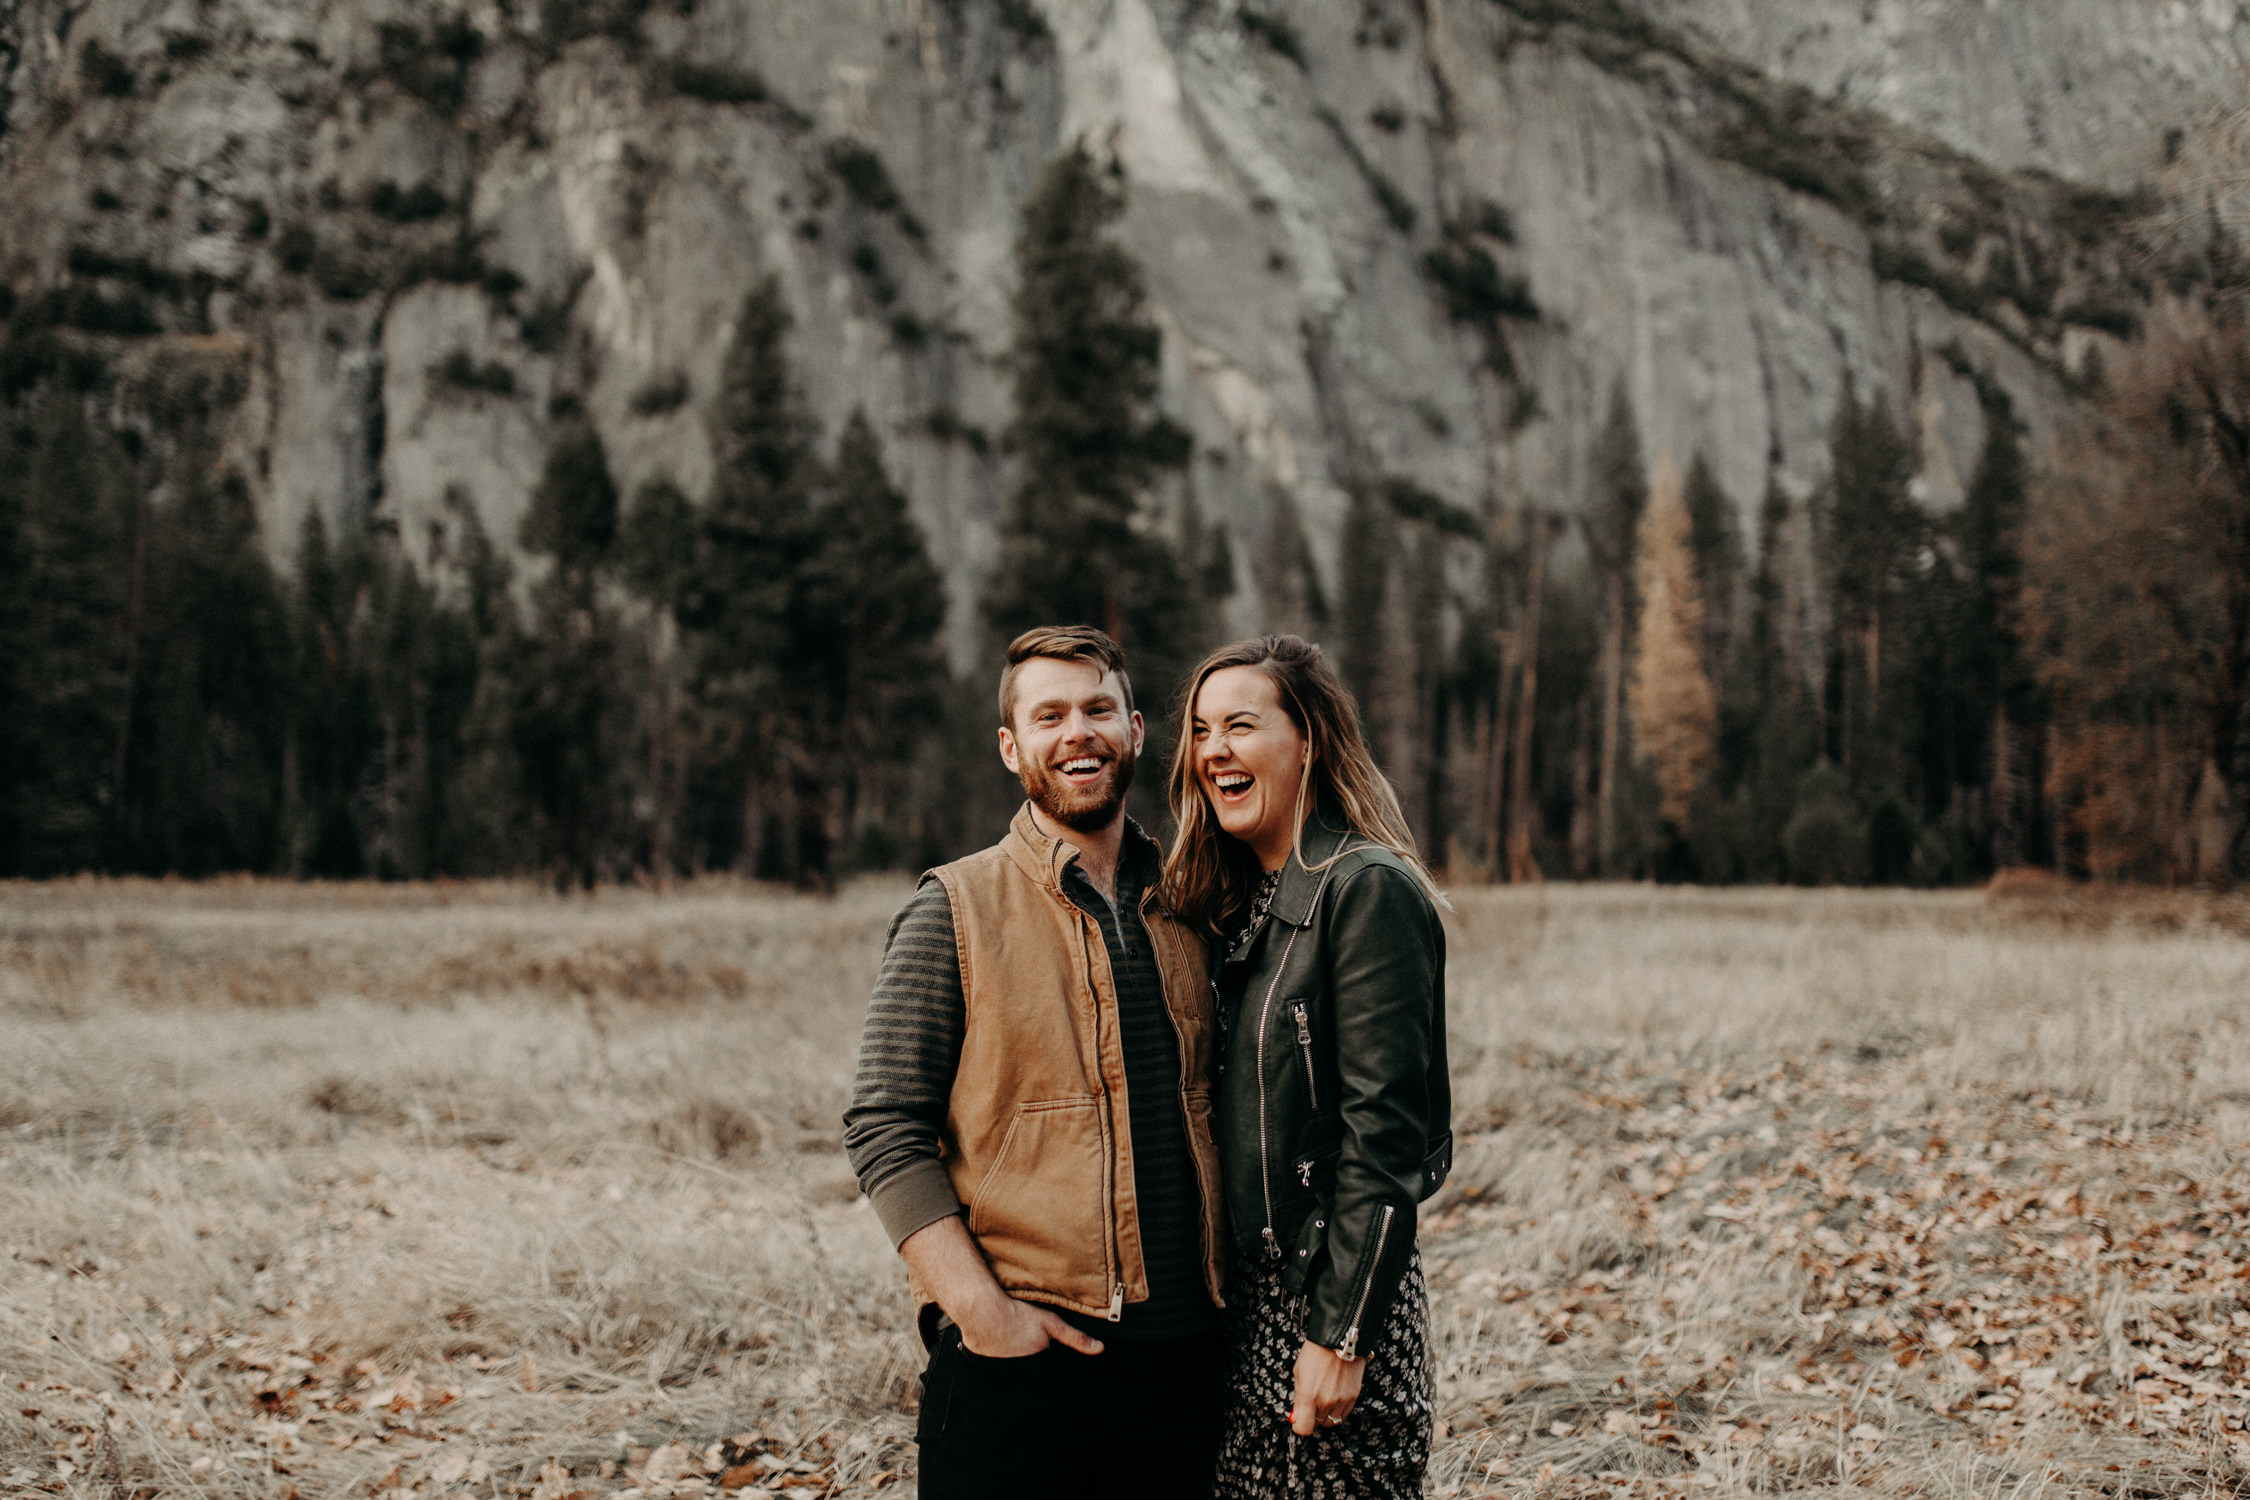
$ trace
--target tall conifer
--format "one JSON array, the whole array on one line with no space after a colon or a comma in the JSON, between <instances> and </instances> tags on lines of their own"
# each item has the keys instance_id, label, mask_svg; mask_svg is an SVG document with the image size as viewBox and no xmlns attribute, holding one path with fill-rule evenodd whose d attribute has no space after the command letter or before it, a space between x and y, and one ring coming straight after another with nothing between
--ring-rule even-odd
<instances>
[{"instance_id":1,"label":"tall conifer","mask_svg":"<svg viewBox=\"0 0 2250 1500\"><path fill-rule=\"evenodd\" d=\"M617 622L601 594L618 528L618 498L601 439L587 419L571 416L556 431L521 531L525 546L552 559L552 569L534 588L534 625L513 662L513 736L526 786L547 834L545 860L558 882L588 885L621 861L617 828L627 708L617 687L619 644Z\"/></svg>"},{"instance_id":2,"label":"tall conifer","mask_svg":"<svg viewBox=\"0 0 2250 1500\"><path fill-rule=\"evenodd\" d=\"M806 634L796 647L821 676L820 745L831 842L849 837L862 841L861 859L877 862L899 834L900 797L923 736L916 731L942 714L945 668L939 648L947 601L922 533L885 468L880 442L863 412L855 410L840 439L830 487L814 515L821 542L803 577Z\"/></svg>"},{"instance_id":3,"label":"tall conifer","mask_svg":"<svg viewBox=\"0 0 2250 1500\"><path fill-rule=\"evenodd\" d=\"M1136 524L1141 495L1159 474L1187 461L1189 435L1155 410L1161 335L1146 313L1143 275L1135 259L1106 232L1123 211L1123 193L1080 144L1049 164L1025 206L1016 244L1014 375L1016 414L1006 438L1020 468L1002 517L1000 557L984 592L985 617L1001 639L1040 624L1086 623L1108 630L1131 652L1144 688L1159 691L1192 649L1193 605L1174 546Z\"/></svg>"},{"instance_id":4,"label":"tall conifer","mask_svg":"<svg viewBox=\"0 0 2250 1500\"><path fill-rule=\"evenodd\" d=\"M1839 679L1839 754L1856 785L1885 784L1896 774L1893 743L1882 731L1884 609L1905 580L1927 535L1926 519L1908 494L1914 458L1880 394L1863 404L1848 382L1829 431L1830 472L1823 520L1842 673Z\"/></svg>"},{"instance_id":5,"label":"tall conifer","mask_svg":"<svg viewBox=\"0 0 2250 1500\"><path fill-rule=\"evenodd\" d=\"M1619 860L1617 803L1624 706L1624 662L1632 603L1633 550L1648 491L1637 421L1621 376L1613 386L1608 414L1597 438L1593 456L1594 492L1586 526L1589 548L1602 588L1600 744L1596 774L1598 856L1603 874L1613 873Z\"/></svg>"},{"instance_id":6,"label":"tall conifer","mask_svg":"<svg viewBox=\"0 0 2250 1500\"><path fill-rule=\"evenodd\" d=\"M696 632L691 680L708 747L691 796L701 812L698 833L711 853L761 875L803 878L808 860L824 872L823 810L800 805L795 778L809 758L820 687L816 672L793 655L803 630L800 573L819 546L811 511L825 476L814 444L815 427L796 387L785 345L792 321L776 279L769 276L744 297L709 420L716 467L712 493L703 513L697 560L684 593L682 620Z\"/></svg>"}]
</instances>

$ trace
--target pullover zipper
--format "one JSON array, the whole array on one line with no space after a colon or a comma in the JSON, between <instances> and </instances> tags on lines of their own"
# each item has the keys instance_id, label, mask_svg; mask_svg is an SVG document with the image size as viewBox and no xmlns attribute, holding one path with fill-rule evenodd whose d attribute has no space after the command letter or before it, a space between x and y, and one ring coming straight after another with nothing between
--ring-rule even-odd
<instances>
[{"instance_id":1,"label":"pullover zipper","mask_svg":"<svg viewBox=\"0 0 2250 1500\"><path fill-rule=\"evenodd\" d=\"M1353 1314L1353 1320L1336 1352L1341 1359L1350 1360L1358 1358L1356 1348L1361 1332L1361 1323L1371 1295L1373 1282L1379 1270L1380 1260L1387 1243L1387 1238L1395 1213L1395 1205L1384 1205L1366 1279L1357 1305Z\"/></svg>"}]
</instances>

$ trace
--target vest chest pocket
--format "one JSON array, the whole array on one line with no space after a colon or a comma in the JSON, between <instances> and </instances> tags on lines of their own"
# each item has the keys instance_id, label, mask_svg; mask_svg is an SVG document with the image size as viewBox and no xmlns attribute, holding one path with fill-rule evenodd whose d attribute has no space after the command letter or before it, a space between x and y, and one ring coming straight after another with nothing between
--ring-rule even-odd
<instances>
[{"instance_id":1,"label":"vest chest pocket","mask_svg":"<svg viewBox=\"0 0 2250 1500\"><path fill-rule=\"evenodd\" d=\"M1065 1267L1103 1267L1107 1265L1105 1198L1107 1175L1098 1097L1090 1096L1019 1103L996 1155L981 1179L969 1204L968 1226L1004 1286L1039 1286Z\"/></svg>"}]
</instances>

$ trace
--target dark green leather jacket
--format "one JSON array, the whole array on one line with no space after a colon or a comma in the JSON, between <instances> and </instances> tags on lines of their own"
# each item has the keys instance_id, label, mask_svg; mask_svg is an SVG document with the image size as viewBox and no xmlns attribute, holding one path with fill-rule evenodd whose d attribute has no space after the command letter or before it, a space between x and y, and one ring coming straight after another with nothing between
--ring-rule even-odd
<instances>
[{"instance_id":1,"label":"dark green leather jacket","mask_svg":"<svg viewBox=\"0 0 2250 1500\"><path fill-rule=\"evenodd\" d=\"M1305 1338L1349 1356L1366 1354L1381 1331L1415 1243L1417 1206L1442 1184L1451 1159L1450 1104L1444 1029L1444 934L1435 908L1402 862L1389 851L1348 834L1334 810L1318 810L1307 820L1303 860L1286 866L1267 919L1221 958L1214 983L1223 1030L1218 1132L1229 1217L1238 1252L1250 1265L1279 1263L1285 1282L1310 1296Z\"/></svg>"}]
</instances>

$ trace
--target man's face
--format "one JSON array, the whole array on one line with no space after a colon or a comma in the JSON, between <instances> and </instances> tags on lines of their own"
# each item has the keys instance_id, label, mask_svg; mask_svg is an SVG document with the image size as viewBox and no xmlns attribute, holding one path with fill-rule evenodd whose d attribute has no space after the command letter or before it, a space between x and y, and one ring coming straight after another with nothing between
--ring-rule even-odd
<instances>
[{"instance_id":1,"label":"man's face","mask_svg":"<svg viewBox=\"0 0 2250 1500\"><path fill-rule=\"evenodd\" d=\"M1013 724L998 731L1002 761L1019 776L1028 797L1042 812L1064 826L1089 834L1107 827L1119 816L1144 738L1142 715L1126 710L1123 688L1115 674L1082 661L1035 658L1023 662L1017 672Z\"/></svg>"}]
</instances>

